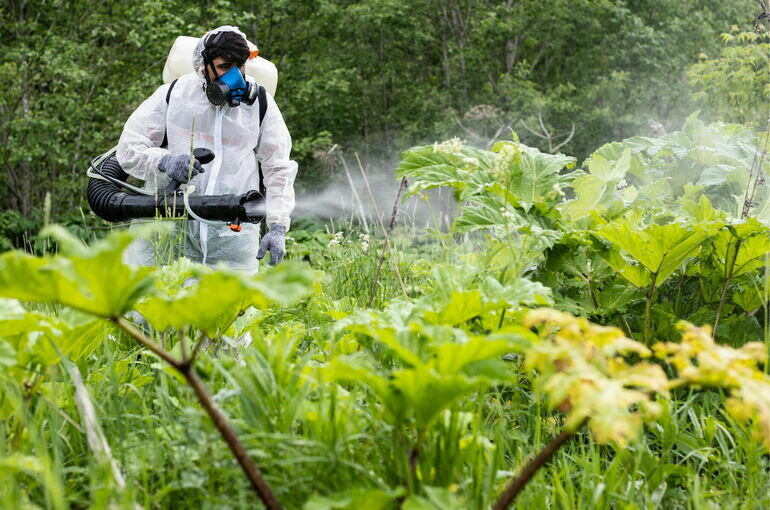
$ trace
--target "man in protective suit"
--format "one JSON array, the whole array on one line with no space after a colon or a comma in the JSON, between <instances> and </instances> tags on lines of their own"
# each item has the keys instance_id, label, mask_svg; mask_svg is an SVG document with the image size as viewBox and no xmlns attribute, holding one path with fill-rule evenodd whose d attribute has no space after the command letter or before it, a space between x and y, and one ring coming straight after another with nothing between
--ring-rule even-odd
<instances>
[{"instance_id":1,"label":"man in protective suit","mask_svg":"<svg viewBox=\"0 0 770 510\"><path fill-rule=\"evenodd\" d=\"M234 68L244 75L244 65L251 52L245 35L235 27L223 26L209 32L200 39L193 56L194 73L184 75L178 79L168 95L170 84L161 86L133 112L124 127L117 150L117 160L128 174L145 181L145 190L163 190L171 180L195 185L194 194L209 195L239 194L259 188L258 160L262 166L266 190L266 220L269 230L260 243L258 225L243 223L241 232L234 232L226 225L211 225L188 219L183 253L192 260L212 266L221 263L235 269L255 272L262 257L270 251L270 264L277 264L285 254L285 234L290 225L290 214L294 207L294 182L298 165L290 159L291 138L278 107L270 93L266 94L267 108L260 126L258 99L251 104L243 101L237 106L211 104L205 89ZM152 242L140 240L127 249L126 262L142 265L156 264ZM214 152L215 159L203 167L196 160L190 165L191 140L193 147L208 148ZM168 147L162 147L165 138Z\"/></svg>"}]
</instances>

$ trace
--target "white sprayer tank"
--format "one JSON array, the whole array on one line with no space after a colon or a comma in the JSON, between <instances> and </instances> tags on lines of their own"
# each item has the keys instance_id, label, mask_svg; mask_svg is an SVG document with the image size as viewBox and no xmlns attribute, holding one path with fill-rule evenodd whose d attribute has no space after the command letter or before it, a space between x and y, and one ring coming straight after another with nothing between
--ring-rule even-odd
<instances>
[{"instance_id":1,"label":"white sprayer tank","mask_svg":"<svg viewBox=\"0 0 770 510\"><path fill-rule=\"evenodd\" d=\"M166 61L163 71L163 83L169 83L182 75L194 72L192 61L194 51L200 38L179 35L173 44ZM277 69L273 63L261 57L257 57L246 61L245 67L247 78L264 87L271 95L275 96L277 81Z\"/></svg>"}]
</instances>

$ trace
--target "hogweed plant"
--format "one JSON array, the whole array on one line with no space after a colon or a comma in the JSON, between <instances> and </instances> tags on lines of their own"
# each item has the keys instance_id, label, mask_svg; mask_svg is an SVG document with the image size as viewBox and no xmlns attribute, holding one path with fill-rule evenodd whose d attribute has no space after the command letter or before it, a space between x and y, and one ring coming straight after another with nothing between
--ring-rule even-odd
<instances>
[{"instance_id":1,"label":"hogweed plant","mask_svg":"<svg viewBox=\"0 0 770 510\"><path fill-rule=\"evenodd\" d=\"M683 321L678 326L683 333L681 343L659 343L653 346L656 357L667 362L676 369L676 378L668 383L671 388L687 385L699 388L725 388L729 393L725 406L729 414L738 422L750 423L754 439L762 444L766 450L770 450L770 377L762 368L768 361L768 353L765 344L761 342L751 342L737 348L720 345L715 342L709 326L698 327Z\"/></svg>"},{"instance_id":2,"label":"hogweed plant","mask_svg":"<svg viewBox=\"0 0 770 510\"><path fill-rule=\"evenodd\" d=\"M309 291L312 277L307 270L288 264L261 275L248 275L223 269L215 271L184 261L163 269L129 266L122 263L123 251L139 236L152 234L161 227L152 225L143 229L115 233L89 247L59 227L49 227L43 232L58 241L62 255L36 257L19 252L9 252L0 256L0 296L26 301L67 307L106 323L116 326L148 351L169 364L193 390L197 398L237 460L255 492L268 509L282 508L270 487L195 370L196 356L210 343L222 342L225 335L233 334L235 321L249 308L264 309L274 302L288 303L297 300ZM178 354L162 346L125 317L128 313L137 311L158 331L169 330L176 333ZM61 328L51 341L66 344L68 328ZM40 328L33 316L25 322L30 333ZM59 357L72 350L56 348ZM10 347L3 341L4 350Z\"/></svg>"},{"instance_id":3,"label":"hogweed plant","mask_svg":"<svg viewBox=\"0 0 770 510\"><path fill-rule=\"evenodd\" d=\"M593 324L585 319L551 309L537 309L526 314L523 325L538 329L538 340L524 351L524 365L533 374L535 391L544 394L550 408L566 413L564 428L521 472L508 486L492 508L496 510L507 508L532 477L564 443L586 423L595 441L600 444L614 443L623 446L635 440L639 435L643 423L654 420L661 410L655 399L659 396L667 396L668 380L661 367L643 359L651 357L652 351L642 344L626 337L620 329ZM642 358L642 361L632 362L628 358Z\"/></svg>"},{"instance_id":4,"label":"hogweed plant","mask_svg":"<svg viewBox=\"0 0 770 510\"><path fill-rule=\"evenodd\" d=\"M524 325L538 329L538 341L524 351L525 367L533 372L535 390L545 395L550 408L566 414L563 430L533 459L509 485L493 507L497 510L507 508L539 468L572 436L585 424L596 443L624 447L638 439L643 424L654 422L662 412L658 398L668 399L674 389L686 386L696 389L707 388L723 388L730 392L724 407L737 422L750 423L753 439L770 451L770 376L762 369L768 360L767 348L762 342L751 342L737 348L717 344L713 339L710 326L697 327L683 321L678 325L683 334L680 342L656 343L651 349L627 337L618 328L595 325L585 319L551 309L537 309L526 314ZM676 373L675 379L668 379L661 364L670 365Z\"/></svg>"}]
</instances>

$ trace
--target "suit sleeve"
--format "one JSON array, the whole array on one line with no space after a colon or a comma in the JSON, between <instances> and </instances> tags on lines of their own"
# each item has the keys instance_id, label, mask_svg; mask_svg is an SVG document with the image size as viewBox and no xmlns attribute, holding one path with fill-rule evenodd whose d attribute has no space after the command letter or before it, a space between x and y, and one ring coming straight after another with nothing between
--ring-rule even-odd
<instances>
[{"instance_id":1,"label":"suit sleeve","mask_svg":"<svg viewBox=\"0 0 770 510\"><path fill-rule=\"evenodd\" d=\"M257 153L257 159L261 162L266 190L267 225L277 223L290 228L290 217L295 205L294 183L298 168L297 163L290 159L290 155L292 143L290 134L279 109L272 96L268 92L267 97L268 103L266 113L261 126L260 143Z\"/></svg>"},{"instance_id":2,"label":"suit sleeve","mask_svg":"<svg viewBox=\"0 0 770 510\"><path fill-rule=\"evenodd\" d=\"M165 98L170 85L166 84L160 87L135 110L125 124L118 145L116 157L123 170L130 175L146 181L156 176L158 163L163 156L169 153L166 149L160 148L166 131L166 122L167 104Z\"/></svg>"}]
</instances>

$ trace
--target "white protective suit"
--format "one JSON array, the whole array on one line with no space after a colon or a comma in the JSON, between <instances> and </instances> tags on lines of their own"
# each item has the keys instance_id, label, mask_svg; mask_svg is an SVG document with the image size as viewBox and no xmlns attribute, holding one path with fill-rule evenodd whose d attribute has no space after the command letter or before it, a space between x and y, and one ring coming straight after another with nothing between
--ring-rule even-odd
<instances>
[{"instance_id":1,"label":"white protective suit","mask_svg":"<svg viewBox=\"0 0 770 510\"><path fill-rule=\"evenodd\" d=\"M271 95L267 92L267 110L260 129L258 99L252 106L242 103L237 107L212 105L206 97L202 52L205 35L196 49L193 59L195 73L181 76L172 90L168 105L166 97L170 84L161 86L133 112L124 127L117 150L117 161L128 174L143 180L147 190L165 189L170 179L157 169L159 161L166 154L190 154L191 136L195 147L208 148L214 152L215 159L204 166L205 171L189 181L195 188L193 195L210 195L241 194L259 187L257 159L261 162L266 188L266 220L268 225L277 223L289 228L290 216L295 204L293 185L298 165L290 159L291 138L278 107ZM188 220L184 255L192 260L213 266L221 262L232 268L252 272L258 269L259 225L242 223L242 232L232 232L227 225L214 226ZM155 264L152 242L137 241L126 251L126 262L141 265ZM207 35L227 30L240 33L237 28L226 26L211 31ZM168 149L160 148L165 131L168 137Z\"/></svg>"}]
</instances>

